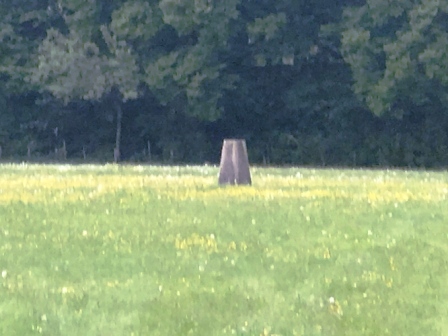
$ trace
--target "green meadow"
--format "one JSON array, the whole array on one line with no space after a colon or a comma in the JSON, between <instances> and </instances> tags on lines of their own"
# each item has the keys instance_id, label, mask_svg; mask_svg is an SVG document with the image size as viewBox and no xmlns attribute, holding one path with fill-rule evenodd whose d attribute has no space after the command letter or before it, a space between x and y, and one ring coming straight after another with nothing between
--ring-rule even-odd
<instances>
[{"instance_id":1,"label":"green meadow","mask_svg":"<svg viewBox=\"0 0 448 336\"><path fill-rule=\"evenodd\" d=\"M64 165L14 165L0 164L0 335L120 336L125 335L342 335L448 335L448 173L442 172L380 170L292 169L252 168L253 186L218 187L216 167L188 167Z\"/></svg>"}]
</instances>

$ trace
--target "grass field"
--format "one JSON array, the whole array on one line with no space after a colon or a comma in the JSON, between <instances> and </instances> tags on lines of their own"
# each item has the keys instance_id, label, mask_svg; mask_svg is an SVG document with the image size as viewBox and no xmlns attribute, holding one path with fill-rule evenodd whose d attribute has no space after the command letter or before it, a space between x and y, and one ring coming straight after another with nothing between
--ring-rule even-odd
<instances>
[{"instance_id":1,"label":"grass field","mask_svg":"<svg viewBox=\"0 0 448 336\"><path fill-rule=\"evenodd\" d=\"M285 169L252 169L253 186L221 188L217 186L217 167L89 166L0 165L0 335L168 335L387 335L448 335L448 174L443 172Z\"/></svg>"}]
</instances>

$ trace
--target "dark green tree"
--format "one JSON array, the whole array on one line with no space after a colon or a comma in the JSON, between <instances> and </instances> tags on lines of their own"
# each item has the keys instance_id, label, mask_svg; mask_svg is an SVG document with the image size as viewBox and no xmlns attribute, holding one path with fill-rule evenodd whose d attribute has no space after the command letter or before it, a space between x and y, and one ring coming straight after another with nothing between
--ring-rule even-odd
<instances>
[{"instance_id":1,"label":"dark green tree","mask_svg":"<svg viewBox=\"0 0 448 336\"><path fill-rule=\"evenodd\" d=\"M369 0L362 5L345 8L342 24L342 51L345 60L351 67L355 83L354 90L360 99L366 103L373 113L380 115L389 111L399 116L410 109L421 109L425 106L446 106L448 102L448 70L448 34L447 30L448 14L448 4L443 1L415 1L405 0L392 2L383 0Z\"/></svg>"},{"instance_id":2,"label":"dark green tree","mask_svg":"<svg viewBox=\"0 0 448 336\"><path fill-rule=\"evenodd\" d=\"M68 1L64 3L58 3L57 11L64 21L66 29L50 28L38 49L36 65L32 68L28 77L29 82L34 85L43 92L47 91L67 103L78 99L91 100L99 100L111 94L114 100L113 107L116 111L116 137L114 153L114 160L118 162L120 155L121 134L122 122L122 103L130 99L135 99L138 95L138 86L141 78L134 51L125 40L119 38L112 30L109 25L103 24L99 19L99 7L97 3L81 1Z\"/></svg>"}]
</instances>

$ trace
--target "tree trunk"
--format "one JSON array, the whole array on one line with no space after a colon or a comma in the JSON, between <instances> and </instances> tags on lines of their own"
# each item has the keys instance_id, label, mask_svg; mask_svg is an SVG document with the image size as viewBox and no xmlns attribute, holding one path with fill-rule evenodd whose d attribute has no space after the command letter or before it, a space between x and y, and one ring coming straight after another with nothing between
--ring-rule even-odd
<instances>
[{"instance_id":1,"label":"tree trunk","mask_svg":"<svg viewBox=\"0 0 448 336\"><path fill-rule=\"evenodd\" d=\"M116 139L114 151L114 162L117 163L120 159L120 150L121 140L122 120L122 111L121 102L117 102L116 108L117 110L117 122L116 135Z\"/></svg>"}]
</instances>

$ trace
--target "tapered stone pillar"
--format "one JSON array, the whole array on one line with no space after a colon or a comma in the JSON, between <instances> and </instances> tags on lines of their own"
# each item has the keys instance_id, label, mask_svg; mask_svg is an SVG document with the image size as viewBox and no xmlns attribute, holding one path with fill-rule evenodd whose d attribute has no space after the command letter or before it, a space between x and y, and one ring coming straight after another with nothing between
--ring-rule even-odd
<instances>
[{"instance_id":1,"label":"tapered stone pillar","mask_svg":"<svg viewBox=\"0 0 448 336\"><path fill-rule=\"evenodd\" d=\"M220 185L230 184L231 185L251 185L251 178L246 143L244 139L225 139L223 143L220 165L219 179L218 181Z\"/></svg>"}]
</instances>

